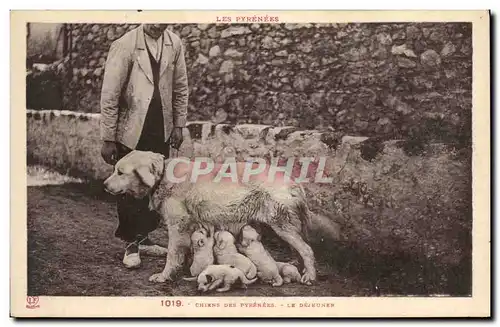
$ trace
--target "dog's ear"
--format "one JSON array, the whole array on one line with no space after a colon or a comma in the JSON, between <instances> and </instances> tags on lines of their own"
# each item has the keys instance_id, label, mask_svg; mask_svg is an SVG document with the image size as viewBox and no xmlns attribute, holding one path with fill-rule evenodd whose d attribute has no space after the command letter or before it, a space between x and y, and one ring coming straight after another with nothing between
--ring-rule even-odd
<instances>
[{"instance_id":1,"label":"dog's ear","mask_svg":"<svg viewBox=\"0 0 500 327\"><path fill-rule=\"evenodd\" d=\"M235 243L240 244L243 238L242 234L242 230L244 226L240 228L239 231L235 237Z\"/></svg>"},{"instance_id":2,"label":"dog's ear","mask_svg":"<svg viewBox=\"0 0 500 327\"><path fill-rule=\"evenodd\" d=\"M144 184L151 188L153 187L156 181L161 175L164 168L164 156L160 154L150 152L150 161L149 165L142 166L138 167L135 171L138 176Z\"/></svg>"},{"instance_id":3,"label":"dog's ear","mask_svg":"<svg viewBox=\"0 0 500 327\"><path fill-rule=\"evenodd\" d=\"M226 247L226 242L223 240L222 239L219 243L219 245L218 245L221 250L225 249Z\"/></svg>"},{"instance_id":4,"label":"dog's ear","mask_svg":"<svg viewBox=\"0 0 500 327\"><path fill-rule=\"evenodd\" d=\"M250 245L251 241L252 240L244 240L243 237L239 243L242 247L248 247Z\"/></svg>"},{"instance_id":5,"label":"dog's ear","mask_svg":"<svg viewBox=\"0 0 500 327\"><path fill-rule=\"evenodd\" d=\"M244 229L246 225L244 225L240 227L240 229L236 235L236 237L235 237L237 242L240 242L243 238L243 227Z\"/></svg>"},{"instance_id":6,"label":"dog's ear","mask_svg":"<svg viewBox=\"0 0 500 327\"><path fill-rule=\"evenodd\" d=\"M210 225L206 224L199 223L200 227L200 228L203 232L205 236L210 237L214 234L212 233L211 232Z\"/></svg>"},{"instance_id":7,"label":"dog's ear","mask_svg":"<svg viewBox=\"0 0 500 327\"><path fill-rule=\"evenodd\" d=\"M258 224L253 224L251 225L259 235L262 234L262 226Z\"/></svg>"},{"instance_id":8,"label":"dog's ear","mask_svg":"<svg viewBox=\"0 0 500 327\"><path fill-rule=\"evenodd\" d=\"M257 224L255 224L251 226L255 229L255 230L257 234L257 241L259 241L260 242L262 238L262 232L263 230L261 226Z\"/></svg>"},{"instance_id":9,"label":"dog's ear","mask_svg":"<svg viewBox=\"0 0 500 327\"><path fill-rule=\"evenodd\" d=\"M188 227L188 233L191 234L195 232L197 228L197 225L195 224L190 224Z\"/></svg>"},{"instance_id":10,"label":"dog's ear","mask_svg":"<svg viewBox=\"0 0 500 327\"><path fill-rule=\"evenodd\" d=\"M225 244L224 239L221 237L219 237L220 234L216 236L219 236L215 238L215 242L217 247L222 250L223 249L226 247Z\"/></svg>"},{"instance_id":11,"label":"dog's ear","mask_svg":"<svg viewBox=\"0 0 500 327\"><path fill-rule=\"evenodd\" d=\"M148 166L141 166L136 169L135 172L142 182L150 188L152 188L156 182L155 177Z\"/></svg>"},{"instance_id":12,"label":"dog's ear","mask_svg":"<svg viewBox=\"0 0 500 327\"><path fill-rule=\"evenodd\" d=\"M152 153L151 158L151 171L154 175L159 176L162 174L165 166L165 158L162 154L156 153Z\"/></svg>"},{"instance_id":13,"label":"dog's ear","mask_svg":"<svg viewBox=\"0 0 500 327\"><path fill-rule=\"evenodd\" d=\"M207 284L211 284L213 280L213 276L211 275L206 275Z\"/></svg>"},{"instance_id":14,"label":"dog's ear","mask_svg":"<svg viewBox=\"0 0 500 327\"><path fill-rule=\"evenodd\" d=\"M196 230L206 236L207 236L207 230L203 224L201 223L197 223L197 227Z\"/></svg>"}]
</instances>

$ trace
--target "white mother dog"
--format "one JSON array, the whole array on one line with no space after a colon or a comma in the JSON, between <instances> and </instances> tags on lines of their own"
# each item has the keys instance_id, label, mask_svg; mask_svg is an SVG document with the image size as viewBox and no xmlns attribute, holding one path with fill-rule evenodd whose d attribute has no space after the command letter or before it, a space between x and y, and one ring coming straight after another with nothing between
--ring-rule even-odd
<instances>
[{"instance_id":1,"label":"white mother dog","mask_svg":"<svg viewBox=\"0 0 500 327\"><path fill-rule=\"evenodd\" d=\"M190 247L190 224L199 223L225 227L230 230L237 231L245 225L254 222L264 223L272 228L277 234L300 254L304 267L304 273L301 281L308 284L316 279L315 257L311 248L303 239L306 227L310 226L310 212L307 207L303 190L300 186L283 179L283 173L278 173L274 180L269 181L267 168L257 173L249 171L246 163L230 162L216 168L209 163L202 169L192 169L201 167L198 162L180 158L164 160L162 155L150 152L133 151L119 161L115 166L115 172L104 182L105 190L114 195L127 193L137 198L150 197L150 208L161 214L168 229L168 250L165 268L162 272L151 276L149 281L158 282L172 280L174 275L184 263L185 256Z\"/></svg>"}]
</instances>

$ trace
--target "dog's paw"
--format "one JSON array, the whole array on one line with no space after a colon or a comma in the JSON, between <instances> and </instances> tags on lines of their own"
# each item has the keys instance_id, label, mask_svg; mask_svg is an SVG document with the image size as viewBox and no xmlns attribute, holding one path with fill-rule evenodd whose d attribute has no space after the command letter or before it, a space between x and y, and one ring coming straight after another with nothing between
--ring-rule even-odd
<instances>
[{"instance_id":1,"label":"dog's paw","mask_svg":"<svg viewBox=\"0 0 500 327\"><path fill-rule=\"evenodd\" d=\"M158 273L153 275L149 278L150 283L151 282L158 283L163 283L168 280L172 280L166 276L162 273Z\"/></svg>"},{"instance_id":2,"label":"dog's paw","mask_svg":"<svg viewBox=\"0 0 500 327\"><path fill-rule=\"evenodd\" d=\"M215 290L218 292L226 292L230 290L230 288L228 287L222 287L224 288L219 288Z\"/></svg>"},{"instance_id":3,"label":"dog's paw","mask_svg":"<svg viewBox=\"0 0 500 327\"><path fill-rule=\"evenodd\" d=\"M316 277L314 273L306 272L301 278L301 283L310 286L315 281Z\"/></svg>"}]
</instances>

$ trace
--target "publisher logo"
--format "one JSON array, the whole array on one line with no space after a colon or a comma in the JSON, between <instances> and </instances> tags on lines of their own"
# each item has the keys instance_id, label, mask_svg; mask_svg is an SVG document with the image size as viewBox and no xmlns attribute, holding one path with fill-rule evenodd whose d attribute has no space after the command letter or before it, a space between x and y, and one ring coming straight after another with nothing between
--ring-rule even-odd
<instances>
[{"instance_id":1,"label":"publisher logo","mask_svg":"<svg viewBox=\"0 0 500 327\"><path fill-rule=\"evenodd\" d=\"M39 303L39 297L37 296L27 296L26 299L27 305L26 303L26 308L31 309L39 308L38 301Z\"/></svg>"}]
</instances>

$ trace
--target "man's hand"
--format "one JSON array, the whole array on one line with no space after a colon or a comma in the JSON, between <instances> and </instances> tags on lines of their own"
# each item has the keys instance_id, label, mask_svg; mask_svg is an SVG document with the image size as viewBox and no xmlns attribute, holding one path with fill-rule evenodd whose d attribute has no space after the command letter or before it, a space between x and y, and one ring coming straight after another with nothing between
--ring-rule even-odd
<instances>
[{"instance_id":1,"label":"man's hand","mask_svg":"<svg viewBox=\"0 0 500 327\"><path fill-rule=\"evenodd\" d=\"M170 143L172 147L178 150L183 142L183 137L182 128L180 127L174 127L170 139Z\"/></svg>"},{"instance_id":2,"label":"man's hand","mask_svg":"<svg viewBox=\"0 0 500 327\"><path fill-rule=\"evenodd\" d=\"M101 155L105 162L111 165L115 165L118 160L118 151L116 143L111 141L104 141L104 142L101 149Z\"/></svg>"}]
</instances>

